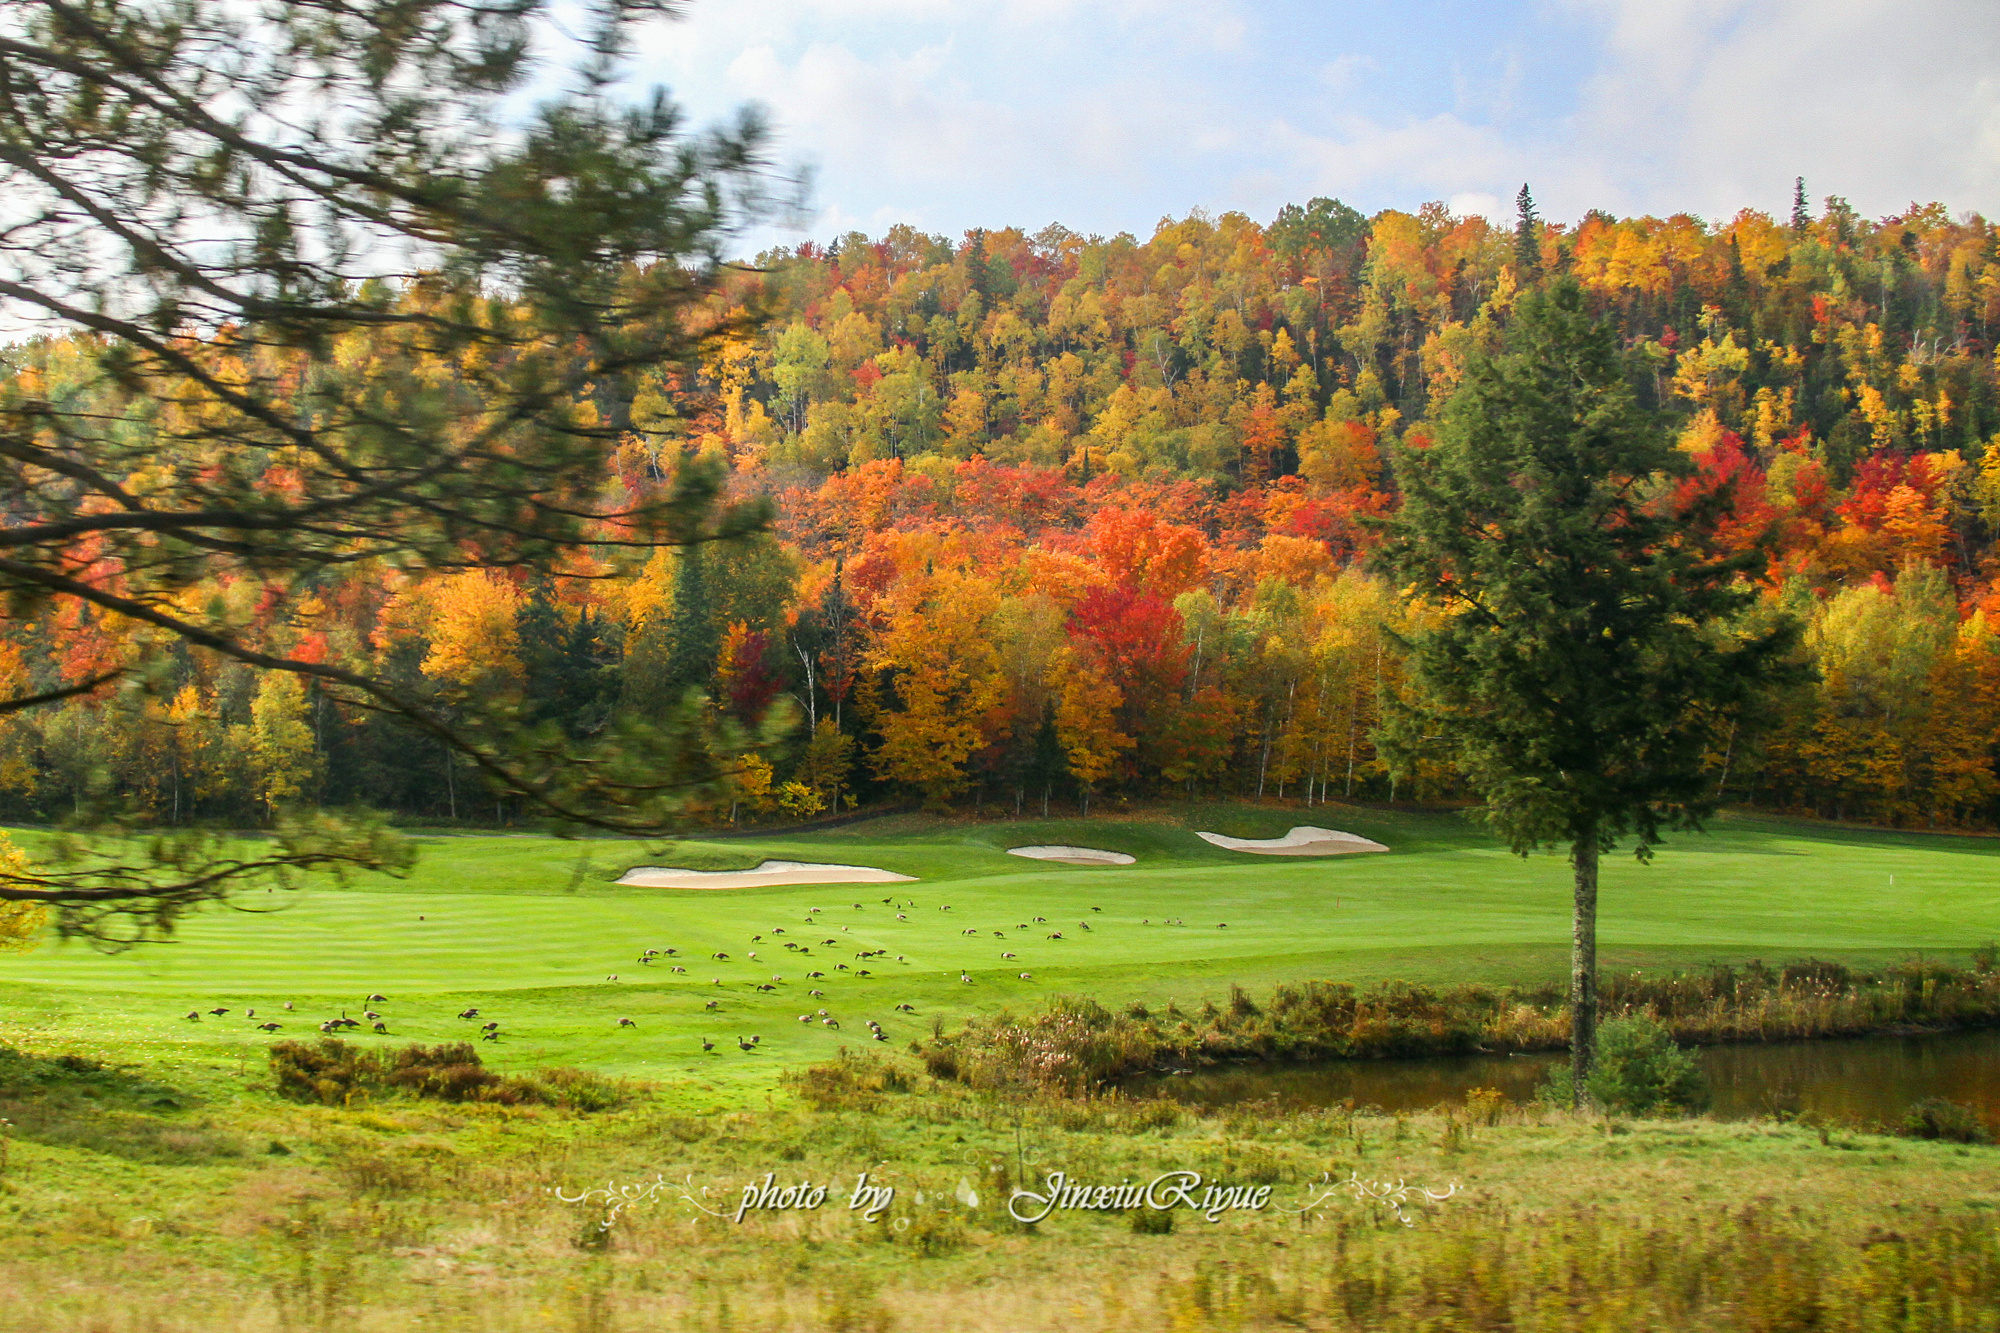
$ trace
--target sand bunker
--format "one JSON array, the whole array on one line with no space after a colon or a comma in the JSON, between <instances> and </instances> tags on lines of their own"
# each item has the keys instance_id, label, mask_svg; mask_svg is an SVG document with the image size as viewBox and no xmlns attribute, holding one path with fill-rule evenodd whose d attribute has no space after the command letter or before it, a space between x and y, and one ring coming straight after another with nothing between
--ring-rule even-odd
<instances>
[{"instance_id":1,"label":"sand bunker","mask_svg":"<svg viewBox=\"0 0 2000 1333\"><path fill-rule=\"evenodd\" d=\"M1134 858L1130 855L1113 851L1074 846L1036 845L1008 849L1008 854L1078 866L1115 865L1126 865L1134 863Z\"/></svg>"},{"instance_id":2,"label":"sand bunker","mask_svg":"<svg viewBox=\"0 0 2000 1333\"><path fill-rule=\"evenodd\" d=\"M1369 852L1385 852L1390 849L1377 842L1349 833L1308 826L1295 826L1283 838L1258 840L1234 838L1209 832L1198 832L1200 838L1225 849L1267 855L1302 856L1319 856Z\"/></svg>"},{"instance_id":3,"label":"sand bunker","mask_svg":"<svg viewBox=\"0 0 2000 1333\"><path fill-rule=\"evenodd\" d=\"M676 868L636 867L617 880L618 884L670 888L715 889L777 885L869 883L912 881L915 877L866 866L767 860L753 869L738 871L700 871Z\"/></svg>"}]
</instances>

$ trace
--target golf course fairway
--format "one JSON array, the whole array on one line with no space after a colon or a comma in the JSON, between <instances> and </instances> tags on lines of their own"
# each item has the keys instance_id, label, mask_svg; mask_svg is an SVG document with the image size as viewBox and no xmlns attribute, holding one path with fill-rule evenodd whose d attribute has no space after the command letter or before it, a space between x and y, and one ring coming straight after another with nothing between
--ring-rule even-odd
<instances>
[{"instance_id":1,"label":"golf course fairway","mask_svg":"<svg viewBox=\"0 0 2000 1333\"><path fill-rule=\"evenodd\" d=\"M257 1059L272 1038L316 1038L320 1020L378 1011L388 1033L348 1029L363 1044L465 1040L498 1023L480 1053L501 1070L563 1064L678 1083L721 1102L768 1086L778 1069L872 1041L863 1023L876 1020L892 1047L975 1012L1035 1008L1055 994L1187 1003L1288 980L1540 983L1565 973L1570 875L1560 855L1515 858L1460 815L1200 804L1081 820L966 821L903 814L814 833L668 845L503 835L428 835L412 876L314 880L298 893L254 893L188 918L174 940L108 956L73 943L0 958L0 1043L199 1061ZM1607 969L1814 957L1878 964L1920 953L1958 955L2000 935L2000 840L1852 829L1739 815L1673 838L1647 866L1622 853L1604 861L1600 959ZM911 883L694 890L615 885L633 865L744 869L767 858L878 867L916 877ZM1212 847L1195 830L1265 839L1303 821L1361 835L1389 846L1388 855L1271 858ZM1080 845L1131 854L1131 866L1074 866L1007 855L1024 844ZM676 950L642 964L645 949Z\"/></svg>"}]
</instances>

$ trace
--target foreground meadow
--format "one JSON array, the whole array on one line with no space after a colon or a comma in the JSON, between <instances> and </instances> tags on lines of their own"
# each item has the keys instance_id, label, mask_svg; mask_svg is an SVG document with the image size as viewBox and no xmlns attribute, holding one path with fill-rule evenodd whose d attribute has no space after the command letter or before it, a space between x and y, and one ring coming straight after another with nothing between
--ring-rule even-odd
<instances>
[{"instance_id":1,"label":"foreground meadow","mask_svg":"<svg viewBox=\"0 0 2000 1333\"><path fill-rule=\"evenodd\" d=\"M1251 1107L1199 1116L1165 1104L978 1095L869 1058L833 1060L790 1082L779 1104L696 1116L643 1089L607 1090L619 1104L591 1113L540 1106L463 1106L394 1099L335 1109L279 1101L256 1071L168 1083L139 1070L11 1066L51 1113L39 1141L14 1141L1 1189L0 1330L47 1331L689 1329L711 1330L1423 1328L1478 1329L2000 1329L2000 1150L1813 1125L1601 1120L1488 1101L1409 1116ZM1270 1206L1206 1221L1186 1210L1064 1211L1025 1227L1005 1211L1015 1187L1042 1191L1051 1170L1087 1183L1143 1182L1175 1169L1271 1190ZM823 1208L733 1212L764 1177L831 1186ZM873 1222L845 1206L862 1172L896 1192ZM641 1192L606 1228L606 1197L569 1198L630 1185ZM1375 1195L1411 1186L1399 1211L1342 1184L1356 1179Z\"/></svg>"}]
</instances>

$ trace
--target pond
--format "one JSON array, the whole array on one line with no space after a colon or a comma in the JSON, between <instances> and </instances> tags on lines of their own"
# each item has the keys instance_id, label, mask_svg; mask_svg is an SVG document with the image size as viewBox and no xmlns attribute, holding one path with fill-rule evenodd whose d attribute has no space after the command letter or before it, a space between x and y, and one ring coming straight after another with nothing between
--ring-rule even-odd
<instances>
[{"instance_id":1,"label":"pond","mask_svg":"<svg viewBox=\"0 0 2000 1333\"><path fill-rule=\"evenodd\" d=\"M1711 1089L1711 1115L1729 1119L1806 1113L1850 1123L1897 1122L1913 1102L1934 1096L1975 1107L1994 1131L2000 1132L2000 1030L1706 1047L1697 1053ZM1471 1088L1496 1088L1514 1102L1530 1100L1552 1065L1568 1060L1566 1051L1524 1055L1335 1062L1300 1066L1233 1066L1138 1081L1125 1086L1132 1096L1160 1096L1211 1107L1271 1098L1290 1106L1372 1105L1390 1112L1424 1110L1443 1102L1462 1102Z\"/></svg>"}]
</instances>

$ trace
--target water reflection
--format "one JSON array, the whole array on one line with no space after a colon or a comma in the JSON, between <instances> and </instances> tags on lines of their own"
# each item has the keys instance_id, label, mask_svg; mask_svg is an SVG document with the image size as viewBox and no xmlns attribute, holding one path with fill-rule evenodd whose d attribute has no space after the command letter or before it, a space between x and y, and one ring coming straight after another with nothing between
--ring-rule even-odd
<instances>
[{"instance_id":1,"label":"water reflection","mask_svg":"<svg viewBox=\"0 0 2000 1333\"><path fill-rule=\"evenodd\" d=\"M1912 1102L1935 1096L1976 1107L1992 1128L2000 1132L2000 1030L1918 1036L1721 1046L1703 1049L1699 1055L1712 1094L1711 1114L1728 1119L1806 1113L1857 1123L1898 1121ZM1487 1056L1387 1061L1355 1061L1291 1067L1240 1066L1147 1080L1127 1086L1132 1095L1166 1095L1190 1103L1217 1107L1264 1098L1291 1106L1372 1105L1391 1112L1427 1109L1443 1102L1460 1102L1473 1087L1497 1088L1511 1101L1530 1100L1551 1065L1568 1057L1558 1052L1509 1057Z\"/></svg>"}]
</instances>

